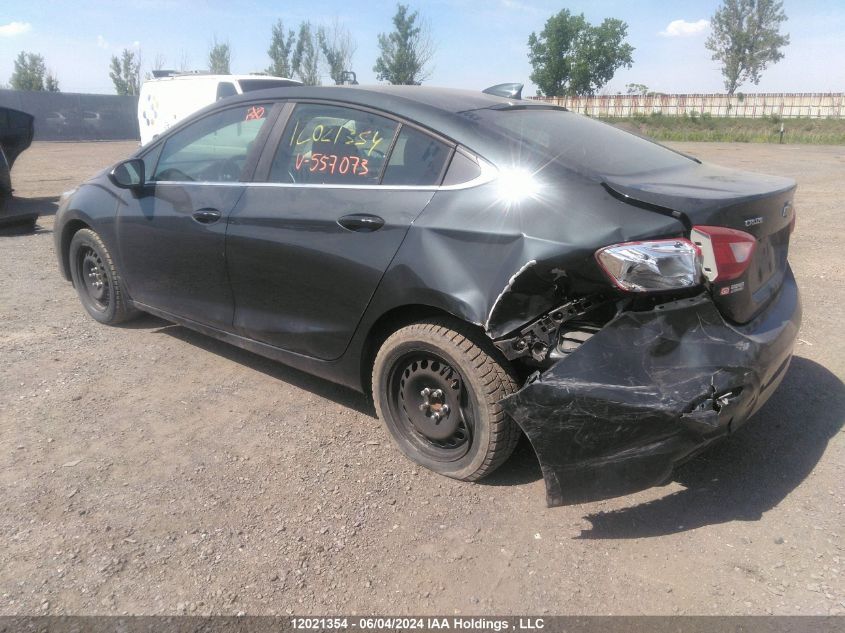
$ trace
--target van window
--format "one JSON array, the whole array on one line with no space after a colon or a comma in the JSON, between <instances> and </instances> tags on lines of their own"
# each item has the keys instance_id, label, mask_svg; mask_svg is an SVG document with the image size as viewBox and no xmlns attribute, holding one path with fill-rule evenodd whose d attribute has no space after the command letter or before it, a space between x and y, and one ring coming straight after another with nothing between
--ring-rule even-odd
<instances>
[{"instance_id":1,"label":"van window","mask_svg":"<svg viewBox=\"0 0 845 633\"><path fill-rule=\"evenodd\" d=\"M238 82L243 93L257 90L261 90L284 87L298 86L303 85L299 82L294 80L282 79L242 79Z\"/></svg>"},{"instance_id":2,"label":"van window","mask_svg":"<svg viewBox=\"0 0 845 633\"><path fill-rule=\"evenodd\" d=\"M217 87L217 92L216 99L219 100L227 97L234 96L238 94L236 88L234 84L230 82L220 82Z\"/></svg>"},{"instance_id":3,"label":"van window","mask_svg":"<svg viewBox=\"0 0 845 633\"><path fill-rule=\"evenodd\" d=\"M239 181L251 146L265 124L272 104L251 104L224 110L205 117L175 133L164 143L153 180L163 181L232 182Z\"/></svg>"},{"instance_id":4,"label":"van window","mask_svg":"<svg viewBox=\"0 0 845 633\"><path fill-rule=\"evenodd\" d=\"M314 104L298 104L288 122L271 167L270 178L271 182L319 184L346 184L373 185L379 183L387 152L391 146L398 124L390 119L366 112L345 107Z\"/></svg>"}]
</instances>

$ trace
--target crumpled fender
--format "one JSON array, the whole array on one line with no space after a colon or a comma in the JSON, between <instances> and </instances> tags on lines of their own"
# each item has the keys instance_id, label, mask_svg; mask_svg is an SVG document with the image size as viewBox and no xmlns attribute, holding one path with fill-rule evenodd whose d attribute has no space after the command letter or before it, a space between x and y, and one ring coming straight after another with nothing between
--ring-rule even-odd
<instances>
[{"instance_id":1,"label":"crumpled fender","mask_svg":"<svg viewBox=\"0 0 845 633\"><path fill-rule=\"evenodd\" d=\"M537 455L546 484L548 506L596 500L626 494L664 482L675 465L739 426L764 403L784 375L800 323L800 303L791 270L776 304L750 325L738 328L726 323L707 294L664 304L650 311L621 313L582 346L514 394L502 400L502 406L527 435Z\"/></svg>"}]
</instances>

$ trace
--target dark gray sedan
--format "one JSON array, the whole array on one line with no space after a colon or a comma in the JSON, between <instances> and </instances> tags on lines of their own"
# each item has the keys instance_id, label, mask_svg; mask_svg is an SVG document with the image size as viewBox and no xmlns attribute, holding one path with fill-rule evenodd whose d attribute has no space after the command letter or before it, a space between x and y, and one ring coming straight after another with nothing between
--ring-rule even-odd
<instances>
[{"instance_id":1,"label":"dark gray sedan","mask_svg":"<svg viewBox=\"0 0 845 633\"><path fill-rule=\"evenodd\" d=\"M523 431L538 455L551 505L623 494L665 481L675 465L737 429L767 400L786 372L800 320L800 301L786 255L795 218L792 180L720 169L588 118L542 103L458 90L390 87L281 88L224 100L198 113L62 199L55 223L56 250L62 272L75 286L85 309L101 323L118 324L144 311L369 394L397 446L412 460L450 477L474 481L494 471L509 457Z\"/></svg>"}]
</instances>

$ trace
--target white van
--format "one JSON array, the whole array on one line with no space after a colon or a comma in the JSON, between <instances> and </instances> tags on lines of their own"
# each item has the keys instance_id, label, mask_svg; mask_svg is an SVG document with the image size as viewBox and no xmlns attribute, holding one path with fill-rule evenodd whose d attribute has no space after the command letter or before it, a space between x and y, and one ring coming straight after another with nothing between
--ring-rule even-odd
<instances>
[{"instance_id":1,"label":"white van","mask_svg":"<svg viewBox=\"0 0 845 633\"><path fill-rule=\"evenodd\" d=\"M198 72L180 73L156 70L153 74L154 78L144 82L141 89L138 106L138 116L141 144L144 145L189 115L223 98L251 91L279 87L302 85L299 81L264 75L217 75Z\"/></svg>"}]
</instances>

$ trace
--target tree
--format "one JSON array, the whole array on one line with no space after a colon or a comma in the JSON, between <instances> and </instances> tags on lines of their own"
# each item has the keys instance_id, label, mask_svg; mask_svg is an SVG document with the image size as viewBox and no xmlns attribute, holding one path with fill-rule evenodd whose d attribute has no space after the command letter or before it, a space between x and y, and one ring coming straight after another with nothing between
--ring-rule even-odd
<instances>
[{"instance_id":1,"label":"tree","mask_svg":"<svg viewBox=\"0 0 845 633\"><path fill-rule=\"evenodd\" d=\"M138 95L140 91L140 60L131 49L123 49L120 59L116 56L112 56L110 67L110 77L114 84L117 95Z\"/></svg>"},{"instance_id":2,"label":"tree","mask_svg":"<svg viewBox=\"0 0 845 633\"><path fill-rule=\"evenodd\" d=\"M351 67L352 58L357 48L357 44L348 29L341 25L337 17L328 29L320 27L317 34L320 48L325 58L329 73L335 84L341 85L345 78L345 74Z\"/></svg>"},{"instance_id":3,"label":"tree","mask_svg":"<svg viewBox=\"0 0 845 633\"><path fill-rule=\"evenodd\" d=\"M40 55L22 51L14 61L14 70L11 76L10 81L11 88L15 90L38 91L45 91L45 76L47 72L44 58Z\"/></svg>"},{"instance_id":4,"label":"tree","mask_svg":"<svg viewBox=\"0 0 845 633\"><path fill-rule=\"evenodd\" d=\"M306 21L301 23L298 37L292 60L292 72L297 75L303 84L311 86L320 85L319 62L319 43L315 35L312 31L310 23Z\"/></svg>"},{"instance_id":5,"label":"tree","mask_svg":"<svg viewBox=\"0 0 845 633\"><path fill-rule=\"evenodd\" d=\"M57 78L52 71L47 71L44 82L45 90L49 92L60 92L59 83Z\"/></svg>"},{"instance_id":6,"label":"tree","mask_svg":"<svg viewBox=\"0 0 845 633\"><path fill-rule=\"evenodd\" d=\"M151 70L145 73L145 80L149 80L153 78L153 71L162 70L166 63L166 57L161 53L157 53L154 58Z\"/></svg>"},{"instance_id":7,"label":"tree","mask_svg":"<svg viewBox=\"0 0 845 633\"><path fill-rule=\"evenodd\" d=\"M271 59L271 63L267 70L268 74L280 77L290 78L293 74L291 66L291 57L293 50L295 34L292 29L285 34L284 28L282 20L278 20L272 28L272 39L268 54Z\"/></svg>"},{"instance_id":8,"label":"tree","mask_svg":"<svg viewBox=\"0 0 845 633\"><path fill-rule=\"evenodd\" d=\"M610 18L606 19L598 26L591 25L582 14L574 15L565 9L549 18L540 34L531 33L528 41L530 62L533 68L530 78L538 87L540 93L547 96L582 95L592 95L609 81L620 67L632 67L633 47L626 42L627 24L621 20Z\"/></svg>"},{"instance_id":9,"label":"tree","mask_svg":"<svg viewBox=\"0 0 845 633\"><path fill-rule=\"evenodd\" d=\"M230 74L230 66L231 50L229 42L218 42L215 36L209 53L208 58L209 69L212 74Z\"/></svg>"},{"instance_id":10,"label":"tree","mask_svg":"<svg viewBox=\"0 0 845 633\"><path fill-rule=\"evenodd\" d=\"M649 94L649 90L647 85L636 83L630 83L626 85L626 94L631 95L637 95L644 96Z\"/></svg>"},{"instance_id":11,"label":"tree","mask_svg":"<svg viewBox=\"0 0 845 633\"><path fill-rule=\"evenodd\" d=\"M435 47L431 40L427 25L418 21L418 12L408 13L408 5L397 4L397 11L393 18L394 31L388 34L379 34L378 39L381 53L373 69L377 74L377 78L395 85L404 85L419 84L430 76L430 72L426 67L434 54Z\"/></svg>"},{"instance_id":12,"label":"tree","mask_svg":"<svg viewBox=\"0 0 845 633\"><path fill-rule=\"evenodd\" d=\"M187 72L190 68L190 57L188 53L185 49L181 49L180 51L178 68L180 72Z\"/></svg>"},{"instance_id":13,"label":"tree","mask_svg":"<svg viewBox=\"0 0 845 633\"><path fill-rule=\"evenodd\" d=\"M738 86L749 80L754 84L758 84L762 73L770 63L776 63L785 56L780 49L789 44L789 35L780 33L781 24L787 20L781 0L725 0L711 20L712 32L705 45L713 54L711 59L721 61L725 87L729 95L733 95Z\"/></svg>"}]
</instances>

